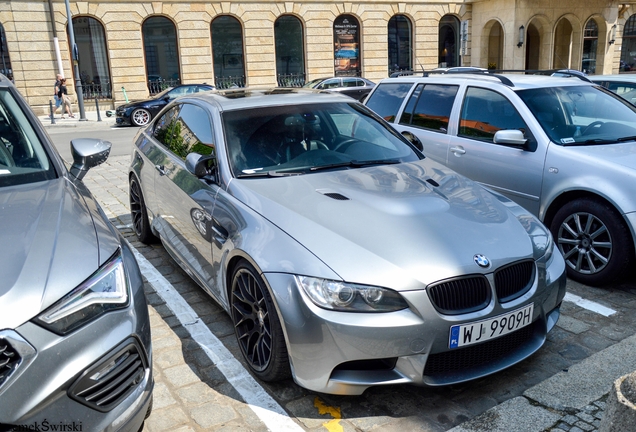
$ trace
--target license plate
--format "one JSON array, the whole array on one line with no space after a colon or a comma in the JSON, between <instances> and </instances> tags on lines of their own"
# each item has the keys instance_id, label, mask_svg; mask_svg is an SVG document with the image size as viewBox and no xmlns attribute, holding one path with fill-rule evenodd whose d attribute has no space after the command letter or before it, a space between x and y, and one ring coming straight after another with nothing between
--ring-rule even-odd
<instances>
[{"instance_id":1,"label":"license plate","mask_svg":"<svg viewBox=\"0 0 636 432\"><path fill-rule=\"evenodd\" d=\"M449 349L457 348L494 339L512 332L528 325L532 323L533 307L533 303L524 307L496 317L487 320L466 324L452 326L450 330L449 343Z\"/></svg>"}]
</instances>

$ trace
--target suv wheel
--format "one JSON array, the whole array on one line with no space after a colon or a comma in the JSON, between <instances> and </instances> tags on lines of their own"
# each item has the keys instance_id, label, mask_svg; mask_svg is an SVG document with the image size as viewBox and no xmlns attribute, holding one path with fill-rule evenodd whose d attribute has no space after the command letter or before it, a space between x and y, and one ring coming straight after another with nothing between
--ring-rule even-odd
<instances>
[{"instance_id":1,"label":"suv wheel","mask_svg":"<svg viewBox=\"0 0 636 432\"><path fill-rule=\"evenodd\" d=\"M598 285L611 283L625 274L631 257L633 253L632 237L624 222L612 207L599 201L588 198L582 198L570 202L563 206L556 214L551 225L551 232L566 262L567 275L572 279L588 285Z\"/></svg>"}]
</instances>

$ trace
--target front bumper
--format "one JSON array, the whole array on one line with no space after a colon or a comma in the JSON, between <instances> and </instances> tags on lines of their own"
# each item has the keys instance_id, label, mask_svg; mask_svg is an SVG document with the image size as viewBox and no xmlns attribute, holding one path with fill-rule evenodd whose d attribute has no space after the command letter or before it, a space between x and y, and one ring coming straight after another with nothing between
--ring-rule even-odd
<instances>
[{"instance_id":1,"label":"front bumper","mask_svg":"<svg viewBox=\"0 0 636 432\"><path fill-rule=\"evenodd\" d=\"M521 361L536 352L545 342L547 333L554 327L559 316L561 302L565 294L565 265L560 254L556 250L548 266L537 262L534 284L526 294L512 301L500 304L494 298L485 309L461 315L441 315L432 305L426 289L401 293L410 307L401 311L386 313L348 313L325 310L314 305L296 284L294 276L278 273L265 275L278 307L286 338L294 379L300 386L319 392L346 395L360 395L370 386L411 383L416 385L439 386L463 382L495 373ZM488 319L517 309L531 303L535 306L531 324L507 335L482 343L454 349L449 348L450 326Z\"/></svg>"}]
</instances>

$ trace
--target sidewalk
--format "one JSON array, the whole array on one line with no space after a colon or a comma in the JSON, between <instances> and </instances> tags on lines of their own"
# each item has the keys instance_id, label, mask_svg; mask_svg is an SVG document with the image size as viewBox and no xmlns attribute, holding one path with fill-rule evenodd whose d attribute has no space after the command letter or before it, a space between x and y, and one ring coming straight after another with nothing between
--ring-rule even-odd
<instances>
[{"instance_id":1,"label":"sidewalk","mask_svg":"<svg viewBox=\"0 0 636 432\"><path fill-rule=\"evenodd\" d=\"M110 110L112 114L110 118L106 114L106 110L99 110L99 116L97 111L85 111L85 118L80 119L79 109L74 112L75 118L70 118L65 114L65 118L61 118L61 114L56 114L53 121L51 120L50 115L42 115L38 117L45 128L76 127L83 127L87 126L92 127L111 127L116 125L114 110Z\"/></svg>"}]
</instances>

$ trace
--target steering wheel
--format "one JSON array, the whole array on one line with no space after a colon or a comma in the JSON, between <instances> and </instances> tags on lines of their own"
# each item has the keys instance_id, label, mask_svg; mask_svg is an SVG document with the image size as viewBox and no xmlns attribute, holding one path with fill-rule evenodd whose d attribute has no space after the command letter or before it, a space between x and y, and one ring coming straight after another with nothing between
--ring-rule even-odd
<instances>
[{"instance_id":1,"label":"steering wheel","mask_svg":"<svg viewBox=\"0 0 636 432\"><path fill-rule=\"evenodd\" d=\"M602 121L595 121L591 123L582 131L582 135L586 135L589 129L599 126L601 126L605 123Z\"/></svg>"},{"instance_id":2,"label":"steering wheel","mask_svg":"<svg viewBox=\"0 0 636 432\"><path fill-rule=\"evenodd\" d=\"M354 138L349 138L337 144L333 151L337 151L344 152L349 146L355 142L359 141L358 140Z\"/></svg>"},{"instance_id":3,"label":"steering wheel","mask_svg":"<svg viewBox=\"0 0 636 432\"><path fill-rule=\"evenodd\" d=\"M315 150L317 149L330 150L328 146L323 142L319 140L310 140L309 143L309 149L307 150Z\"/></svg>"}]
</instances>

